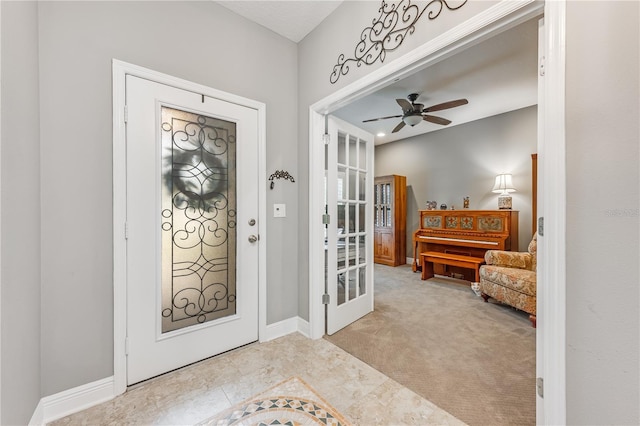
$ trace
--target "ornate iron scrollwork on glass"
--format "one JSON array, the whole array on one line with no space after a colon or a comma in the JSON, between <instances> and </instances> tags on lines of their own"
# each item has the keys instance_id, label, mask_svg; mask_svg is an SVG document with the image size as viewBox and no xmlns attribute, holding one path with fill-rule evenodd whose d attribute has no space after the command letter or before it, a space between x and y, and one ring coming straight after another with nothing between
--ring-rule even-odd
<instances>
[{"instance_id":1,"label":"ornate iron scrollwork on glass","mask_svg":"<svg viewBox=\"0 0 640 426\"><path fill-rule=\"evenodd\" d=\"M378 61L384 62L387 52L393 51L399 47L407 36L415 32L415 25L425 12L428 11L427 16L430 20L436 19L445 7L449 10L457 10L469 1L465 0L457 6L451 6L447 0L432 0L422 8L422 4L412 4L410 0L402 0L392 3L388 3L383 0L379 12L379 16L372 21L372 25L362 31L358 44L356 45L353 58L346 58L345 54L340 54L330 76L330 82L334 85L342 75L346 75L350 69L349 64L356 64L359 68L362 64L371 65Z\"/></svg>"},{"instance_id":2,"label":"ornate iron scrollwork on glass","mask_svg":"<svg viewBox=\"0 0 640 426\"><path fill-rule=\"evenodd\" d=\"M235 252L236 235L235 158L236 127L234 123L162 106L161 110L162 124L162 173L163 177L161 206L162 264L162 333L231 315L236 313Z\"/></svg>"}]
</instances>

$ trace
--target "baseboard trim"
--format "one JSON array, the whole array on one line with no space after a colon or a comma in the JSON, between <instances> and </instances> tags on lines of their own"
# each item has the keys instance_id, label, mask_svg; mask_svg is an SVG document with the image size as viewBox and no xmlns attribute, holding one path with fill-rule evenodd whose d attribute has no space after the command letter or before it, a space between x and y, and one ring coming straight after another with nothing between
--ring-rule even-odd
<instances>
[{"instance_id":1,"label":"baseboard trim","mask_svg":"<svg viewBox=\"0 0 640 426\"><path fill-rule=\"evenodd\" d=\"M261 336L260 341L265 342L276 339L295 332L299 332L308 338L310 329L309 323L301 318L296 316L281 321L276 323L267 325L265 336Z\"/></svg>"},{"instance_id":2,"label":"baseboard trim","mask_svg":"<svg viewBox=\"0 0 640 426\"><path fill-rule=\"evenodd\" d=\"M44 415L43 402L44 401L40 400L33 414L31 419L28 424L28 426L34 426L45 425L46 423L44 419Z\"/></svg>"},{"instance_id":3,"label":"baseboard trim","mask_svg":"<svg viewBox=\"0 0 640 426\"><path fill-rule=\"evenodd\" d=\"M41 399L34 412L28 426L43 426L48 423L112 399L117 395L114 388L114 376L70 389ZM296 316L267 326L265 336L261 336L260 341L265 342L296 332L302 333L305 337L309 337L310 326L308 321Z\"/></svg>"},{"instance_id":4,"label":"baseboard trim","mask_svg":"<svg viewBox=\"0 0 640 426\"><path fill-rule=\"evenodd\" d=\"M310 326L309 322L299 317L297 317L298 326L297 331L303 335L308 338L310 338Z\"/></svg>"},{"instance_id":5,"label":"baseboard trim","mask_svg":"<svg viewBox=\"0 0 640 426\"><path fill-rule=\"evenodd\" d=\"M29 426L43 425L66 416L80 411L109 400L113 399L116 395L114 391L114 376L103 379L70 389L41 399L29 423Z\"/></svg>"}]
</instances>

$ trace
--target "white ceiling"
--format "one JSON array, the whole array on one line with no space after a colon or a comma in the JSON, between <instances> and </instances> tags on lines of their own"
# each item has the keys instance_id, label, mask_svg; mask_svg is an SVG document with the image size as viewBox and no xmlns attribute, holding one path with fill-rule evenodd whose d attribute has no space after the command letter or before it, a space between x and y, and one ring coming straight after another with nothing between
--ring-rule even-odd
<instances>
[{"instance_id":1,"label":"white ceiling","mask_svg":"<svg viewBox=\"0 0 640 426\"><path fill-rule=\"evenodd\" d=\"M232 1L218 1L219 4L250 20L259 24L297 43L301 40L318 25L340 5L343 1L327 0L298 0L280 1L264 0L260 1L252 0L236 0Z\"/></svg>"},{"instance_id":2,"label":"white ceiling","mask_svg":"<svg viewBox=\"0 0 640 426\"><path fill-rule=\"evenodd\" d=\"M400 121L400 117L367 123L361 121L374 118L402 114L402 110L394 99L407 97L412 92L420 95L417 101L426 107L455 99L466 98L470 104L430 114L445 118L453 121L446 128L537 104L537 44L538 36L537 17L478 44L361 99L357 100L335 112L334 115L375 135L382 132L386 136L376 136L376 145L439 130L446 127L424 121L414 127L406 126L396 134L390 133ZM217 2L225 7L296 42L301 40L340 5L342 1L295 0L275 1L236 0Z\"/></svg>"}]
</instances>

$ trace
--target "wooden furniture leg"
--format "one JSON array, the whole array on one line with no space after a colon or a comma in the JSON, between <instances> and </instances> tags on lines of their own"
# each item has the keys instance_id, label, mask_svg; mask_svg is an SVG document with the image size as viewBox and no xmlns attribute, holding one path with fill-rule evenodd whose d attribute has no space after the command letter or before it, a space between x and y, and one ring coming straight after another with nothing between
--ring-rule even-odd
<instances>
[{"instance_id":1,"label":"wooden furniture leg","mask_svg":"<svg viewBox=\"0 0 640 426\"><path fill-rule=\"evenodd\" d=\"M434 276L434 270L433 263L429 261L427 261L426 256L421 256L422 264L422 271L421 278L422 280L426 280Z\"/></svg>"}]
</instances>

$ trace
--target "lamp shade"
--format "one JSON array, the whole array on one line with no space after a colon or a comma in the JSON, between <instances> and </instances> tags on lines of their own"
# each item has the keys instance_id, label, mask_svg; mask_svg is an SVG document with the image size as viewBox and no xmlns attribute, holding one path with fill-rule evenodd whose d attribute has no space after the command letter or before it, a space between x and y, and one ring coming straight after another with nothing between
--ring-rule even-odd
<instances>
[{"instance_id":1,"label":"lamp shade","mask_svg":"<svg viewBox=\"0 0 640 426\"><path fill-rule=\"evenodd\" d=\"M420 114L411 114L413 115L408 115L404 117L403 118L404 123L410 125L410 126L414 126L420 123L423 119L422 115Z\"/></svg>"},{"instance_id":2,"label":"lamp shade","mask_svg":"<svg viewBox=\"0 0 640 426\"><path fill-rule=\"evenodd\" d=\"M495 181L494 188L493 186L492 192L497 193L506 193L515 192L516 190L513 185L512 180L512 174L501 174L496 176Z\"/></svg>"}]
</instances>

